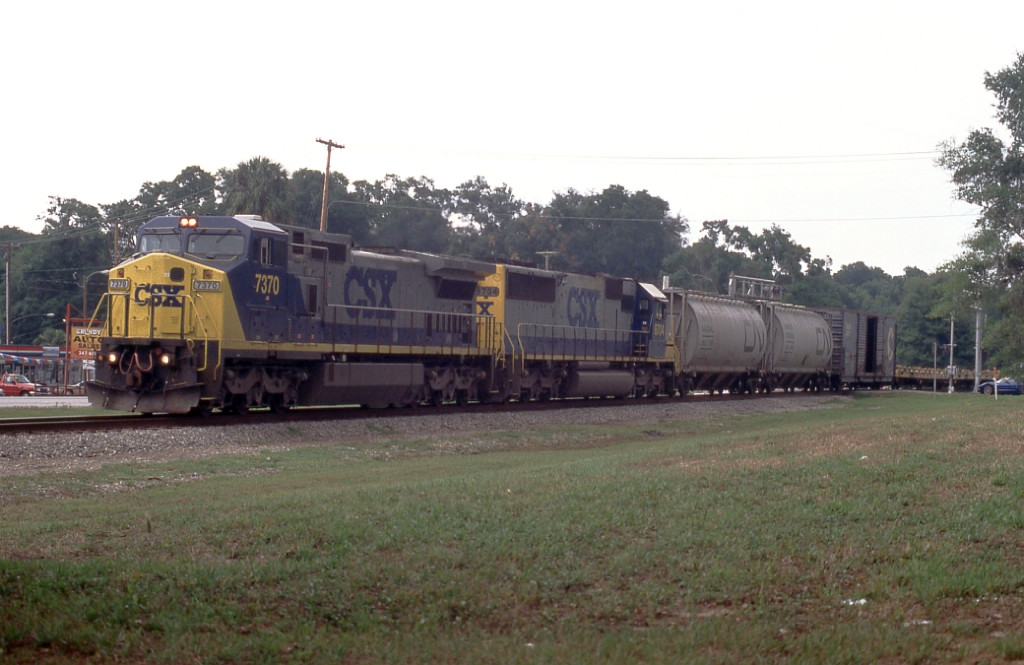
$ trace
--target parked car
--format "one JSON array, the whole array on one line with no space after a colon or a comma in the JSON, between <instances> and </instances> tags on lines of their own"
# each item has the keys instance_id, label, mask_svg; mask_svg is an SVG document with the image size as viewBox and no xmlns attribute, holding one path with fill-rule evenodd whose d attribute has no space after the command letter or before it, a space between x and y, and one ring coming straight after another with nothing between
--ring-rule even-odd
<instances>
[{"instance_id":1,"label":"parked car","mask_svg":"<svg viewBox=\"0 0 1024 665\"><path fill-rule=\"evenodd\" d=\"M4 373L0 379L0 390L4 395L11 396L23 396L39 394L44 391L35 383L29 380L26 376L12 373ZM44 392L49 393L48 388Z\"/></svg>"},{"instance_id":2,"label":"parked car","mask_svg":"<svg viewBox=\"0 0 1024 665\"><path fill-rule=\"evenodd\" d=\"M1010 378L1002 378L995 381L987 381L980 384L977 391L987 395L992 395L998 388L998 394L1003 395L1003 394L1018 395L1022 395L1022 385Z\"/></svg>"},{"instance_id":3,"label":"parked car","mask_svg":"<svg viewBox=\"0 0 1024 665\"><path fill-rule=\"evenodd\" d=\"M83 396L87 394L85 381L79 381L79 382L67 385L68 386L57 386L55 393L67 396Z\"/></svg>"}]
</instances>

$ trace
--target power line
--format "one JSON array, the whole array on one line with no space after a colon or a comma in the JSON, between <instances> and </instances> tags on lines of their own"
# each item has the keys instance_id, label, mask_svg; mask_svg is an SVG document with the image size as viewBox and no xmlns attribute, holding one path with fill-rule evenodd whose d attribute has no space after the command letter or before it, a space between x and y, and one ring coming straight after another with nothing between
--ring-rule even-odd
<instances>
[{"instance_id":1,"label":"power line","mask_svg":"<svg viewBox=\"0 0 1024 665\"><path fill-rule=\"evenodd\" d=\"M937 150L922 151L891 152L877 153L857 153L810 155L777 155L755 156L731 156L717 157L713 156L695 157L641 157L641 159L664 159L684 161L686 160L701 161L731 160L735 161L758 160L765 160L770 159L774 160L835 159L855 159L908 157L913 158L924 158L922 156L942 154Z\"/></svg>"},{"instance_id":2,"label":"power line","mask_svg":"<svg viewBox=\"0 0 1024 665\"><path fill-rule=\"evenodd\" d=\"M867 217L830 217L790 218L742 219L728 220L732 223L784 223L821 222L857 222L880 221L903 221L970 217L977 216L976 212L935 215L911 215ZM546 219L565 220L634 222L657 222L666 221L665 217L653 218L603 217L555 215L541 213L541 217ZM366 207L375 206L379 208L444 213L442 209L434 207L413 206L361 201L352 201L335 199L332 203L348 204Z\"/></svg>"},{"instance_id":3,"label":"power line","mask_svg":"<svg viewBox=\"0 0 1024 665\"><path fill-rule=\"evenodd\" d=\"M860 222L883 221L903 221L975 217L979 214L975 212L935 215L884 216L878 217L821 218L794 218L790 219L780 218L758 219L743 219L729 220L732 224L762 223L794 223L817 222Z\"/></svg>"},{"instance_id":4,"label":"power line","mask_svg":"<svg viewBox=\"0 0 1024 665\"><path fill-rule=\"evenodd\" d=\"M860 153L835 153L787 155L783 154L751 155L709 155L585 154L522 153L516 152L442 148L422 148L368 143L363 145L399 152L417 152L449 155L482 156L505 159L567 161L604 161L623 162L635 161L696 163L755 162L767 164L807 164L913 160L933 159L942 154L942 150L899 151Z\"/></svg>"},{"instance_id":5,"label":"power line","mask_svg":"<svg viewBox=\"0 0 1024 665\"><path fill-rule=\"evenodd\" d=\"M931 159L938 155L940 151L919 151L915 152L848 154L820 155L781 155L747 156L740 155L726 156L579 156L573 159L589 159L603 161L636 161L696 163L730 163L734 162L753 163L757 165L788 165L885 162Z\"/></svg>"}]
</instances>

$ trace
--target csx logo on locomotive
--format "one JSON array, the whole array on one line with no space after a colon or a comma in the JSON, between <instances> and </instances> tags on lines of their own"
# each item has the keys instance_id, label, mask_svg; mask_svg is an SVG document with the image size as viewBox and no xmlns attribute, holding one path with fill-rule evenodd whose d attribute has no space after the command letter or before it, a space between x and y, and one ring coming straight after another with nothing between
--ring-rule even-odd
<instances>
[{"instance_id":1,"label":"csx logo on locomotive","mask_svg":"<svg viewBox=\"0 0 1024 665\"><path fill-rule=\"evenodd\" d=\"M183 308L183 296L179 295L184 289L184 285L160 284L153 284L143 283L136 286L134 293L134 302L140 306L167 307Z\"/></svg>"},{"instance_id":2,"label":"csx logo on locomotive","mask_svg":"<svg viewBox=\"0 0 1024 665\"><path fill-rule=\"evenodd\" d=\"M568 294L567 311L568 321L571 326L578 327L595 328L599 327L598 312L598 301L601 295L597 290L572 287Z\"/></svg>"},{"instance_id":3,"label":"csx logo on locomotive","mask_svg":"<svg viewBox=\"0 0 1024 665\"><path fill-rule=\"evenodd\" d=\"M344 298L345 304L351 307L392 308L391 297L391 290L397 279L397 271L374 268L365 268L353 265L346 274L344 288ZM394 314L389 312L366 312L361 315L365 318L390 318ZM348 309L350 317L359 315L358 310Z\"/></svg>"}]
</instances>

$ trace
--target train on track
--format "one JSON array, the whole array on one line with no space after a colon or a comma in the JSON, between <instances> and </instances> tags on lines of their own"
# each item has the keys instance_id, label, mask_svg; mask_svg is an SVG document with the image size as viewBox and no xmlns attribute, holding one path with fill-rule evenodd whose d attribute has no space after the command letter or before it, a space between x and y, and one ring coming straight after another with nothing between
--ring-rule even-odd
<instances>
[{"instance_id":1,"label":"train on track","mask_svg":"<svg viewBox=\"0 0 1024 665\"><path fill-rule=\"evenodd\" d=\"M838 309L813 310L760 297L730 297L694 292L604 275L588 275L401 250L373 250L356 247L349 236L269 223L255 216L157 217L140 227L135 255L109 270L107 289L93 316L104 321L94 380L87 384L90 402L106 408L147 413L208 413L214 410L242 413L262 406L279 412L295 406L353 404L375 407L587 397L678 396L694 391L767 392L781 390L890 386L895 371L896 321L888 317Z\"/></svg>"}]
</instances>

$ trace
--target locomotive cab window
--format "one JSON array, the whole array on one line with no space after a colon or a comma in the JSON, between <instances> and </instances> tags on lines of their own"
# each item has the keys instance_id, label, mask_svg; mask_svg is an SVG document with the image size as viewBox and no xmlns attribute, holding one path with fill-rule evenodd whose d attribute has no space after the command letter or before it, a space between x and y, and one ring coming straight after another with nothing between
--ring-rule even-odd
<instances>
[{"instance_id":1,"label":"locomotive cab window","mask_svg":"<svg viewBox=\"0 0 1024 665\"><path fill-rule=\"evenodd\" d=\"M177 230L172 231L158 232L148 232L141 235L138 244L138 253L145 254L156 252L181 252L181 235Z\"/></svg>"},{"instance_id":2,"label":"locomotive cab window","mask_svg":"<svg viewBox=\"0 0 1024 665\"><path fill-rule=\"evenodd\" d=\"M252 242L251 255L251 259L265 266L275 266L284 267L286 264L286 241L280 240L269 237L254 236Z\"/></svg>"},{"instance_id":3,"label":"locomotive cab window","mask_svg":"<svg viewBox=\"0 0 1024 665\"><path fill-rule=\"evenodd\" d=\"M187 253L209 259L222 260L232 260L242 255L245 250L245 238L238 233L211 233L193 233L188 238Z\"/></svg>"}]
</instances>

